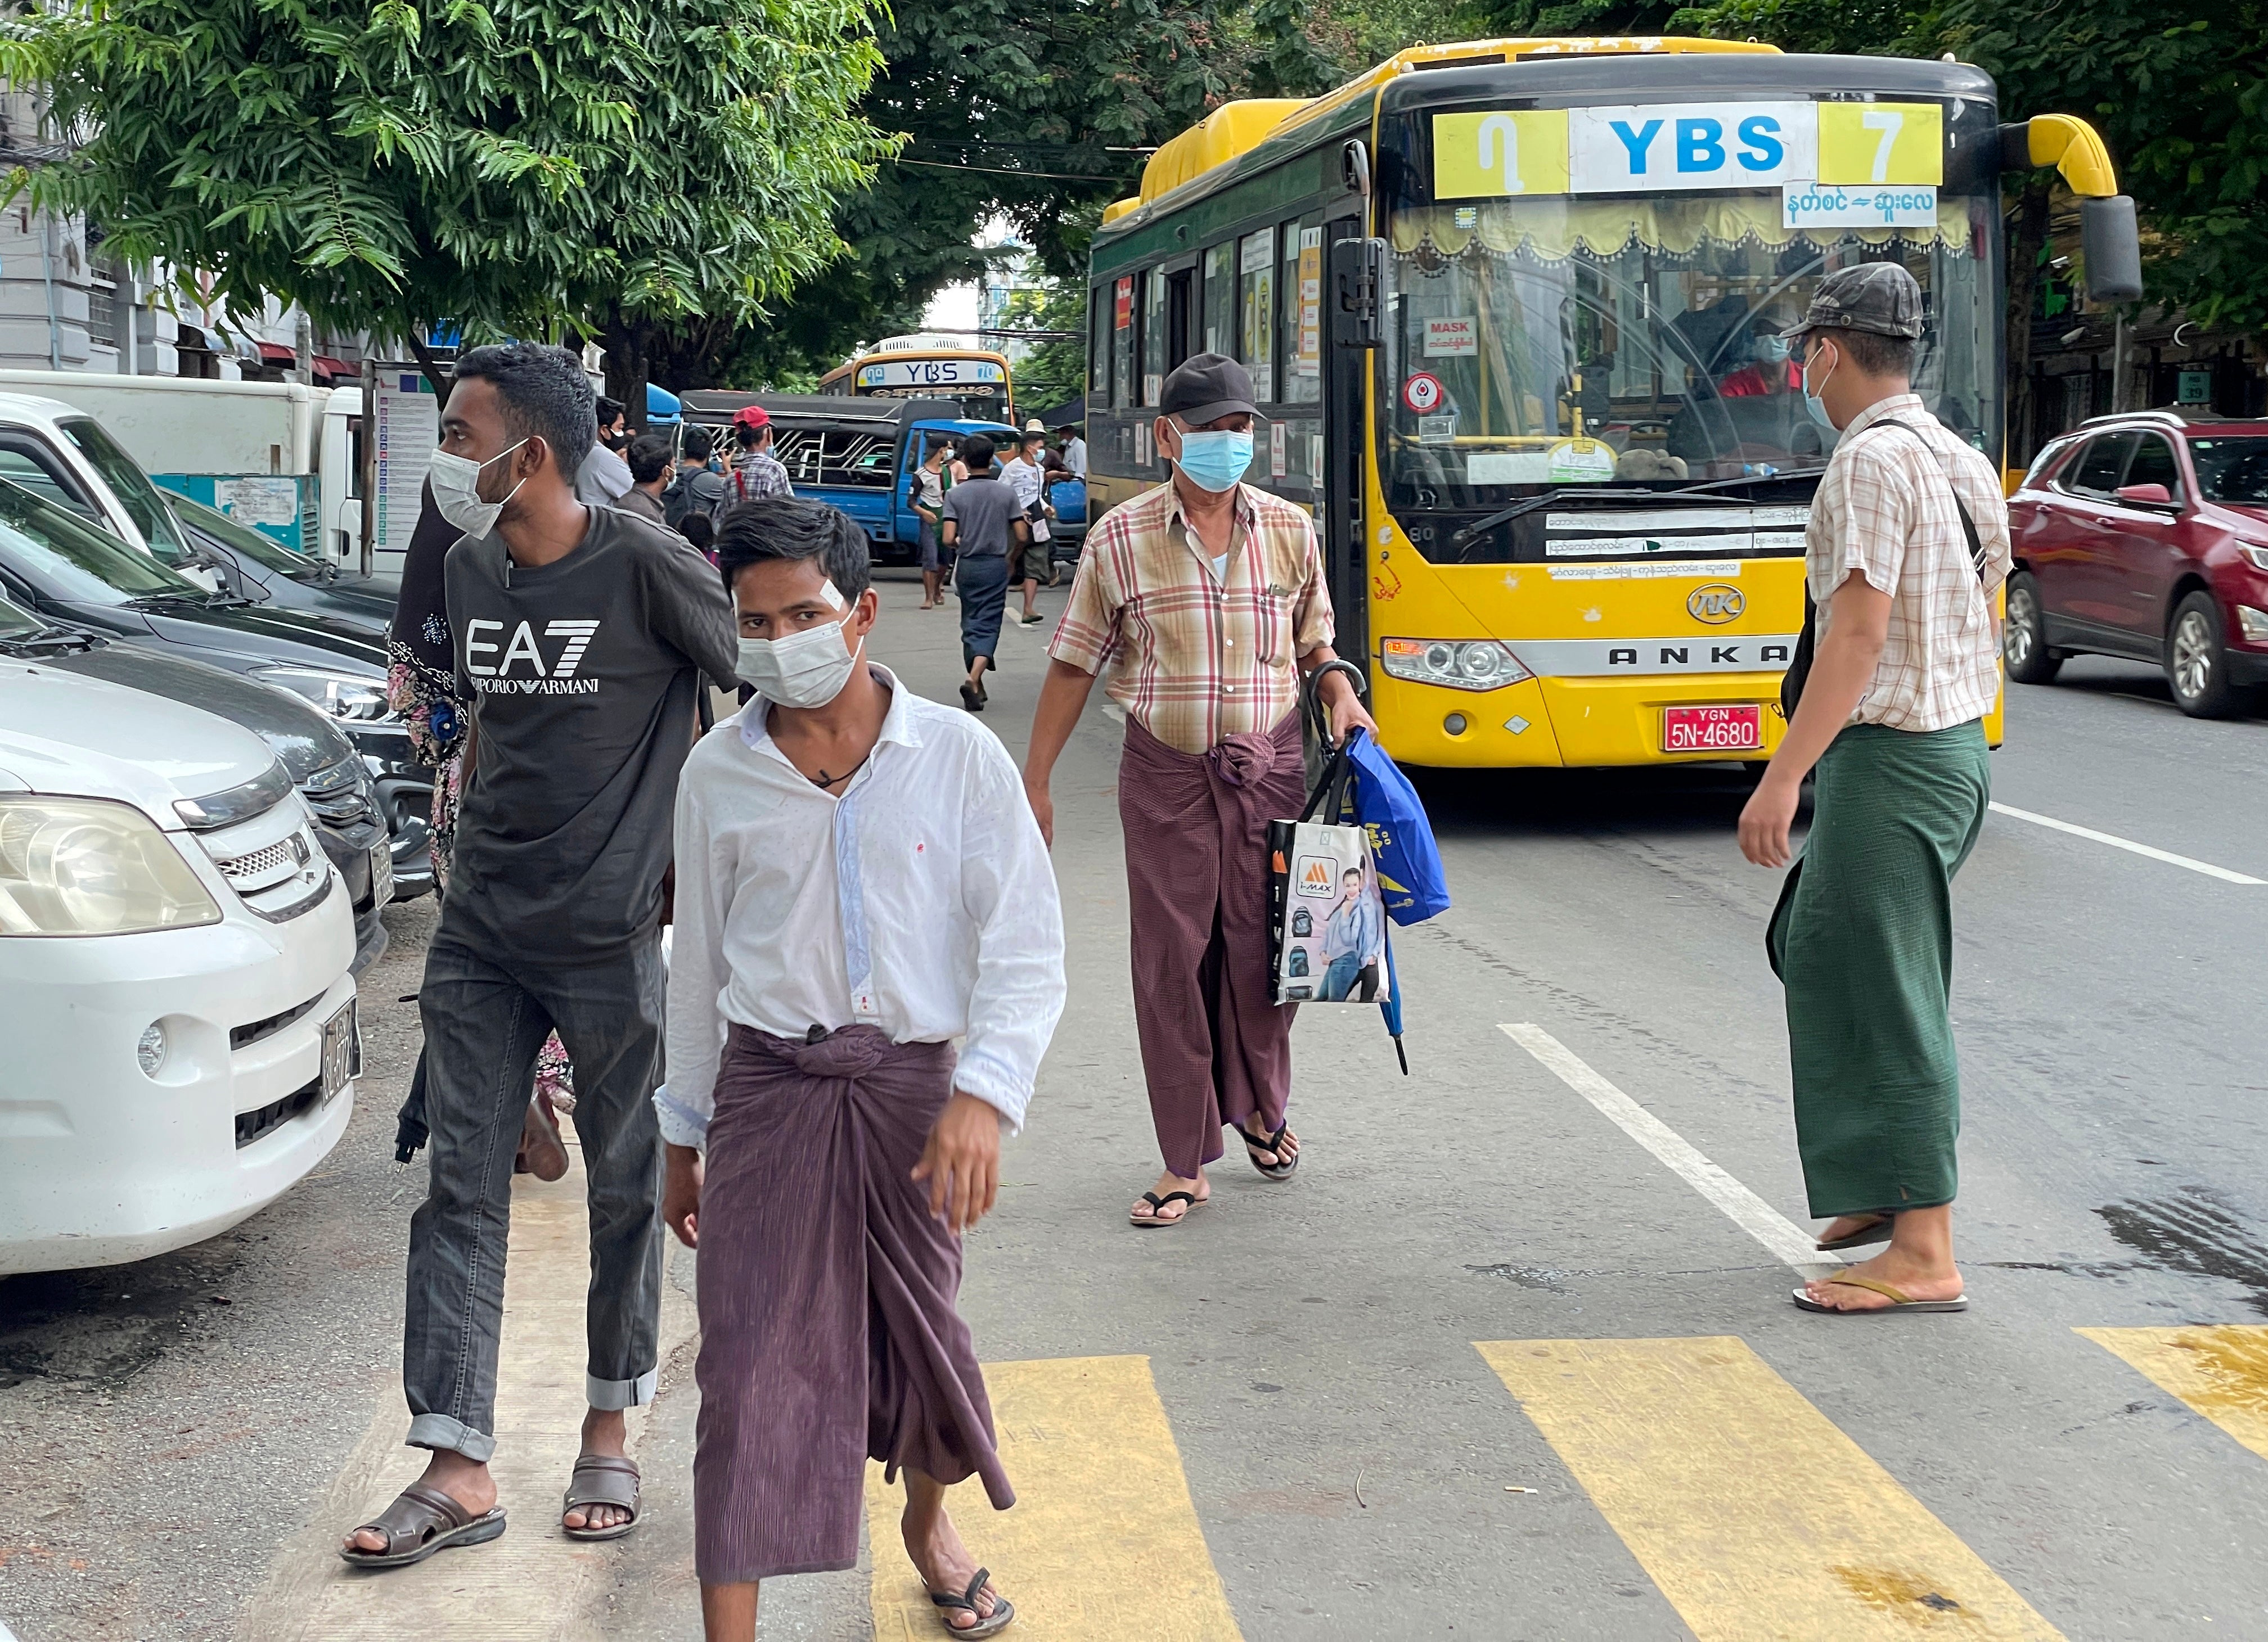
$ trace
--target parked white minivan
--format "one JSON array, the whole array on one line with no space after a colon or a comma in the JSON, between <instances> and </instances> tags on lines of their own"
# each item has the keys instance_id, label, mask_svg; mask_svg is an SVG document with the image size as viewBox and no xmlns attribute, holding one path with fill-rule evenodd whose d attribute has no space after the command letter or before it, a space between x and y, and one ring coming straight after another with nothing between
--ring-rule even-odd
<instances>
[{"instance_id":1,"label":"parked white minivan","mask_svg":"<svg viewBox=\"0 0 2268 1642\"><path fill-rule=\"evenodd\" d=\"M0 663L0 1274L129 1262L200 1241L238 1223L279 1197L330 1152L348 1122L357 1063L352 908L287 774L258 737L202 711L95 679L12 660Z\"/></svg>"}]
</instances>

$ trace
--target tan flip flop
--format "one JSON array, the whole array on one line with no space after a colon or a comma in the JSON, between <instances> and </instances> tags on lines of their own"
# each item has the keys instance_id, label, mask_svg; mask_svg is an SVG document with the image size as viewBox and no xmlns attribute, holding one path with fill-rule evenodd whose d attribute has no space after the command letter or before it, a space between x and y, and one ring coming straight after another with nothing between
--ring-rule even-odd
<instances>
[{"instance_id":1,"label":"tan flip flop","mask_svg":"<svg viewBox=\"0 0 2268 1642\"><path fill-rule=\"evenodd\" d=\"M1889 1241L1893 1235L1896 1217L1891 1213L1882 1213L1855 1232L1837 1239L1818 1241L1815 1247L1821 1252L1831 1252L1851 1248L1861 1247Z\"/></svg>"},{"instance_id":2,"label":"tan flip flop","mask_svg":"<svg viewBox=\"0 0 2268 1642\"><path fill-rule=\"evenodd\" d=\"M1899 1312L1950 1313L1965 1311L1970 1305L1965 1294L1950 1300L1940 1301L1915 1300L1896 1287L1882 1282L1845 1272L1826 1279L1832 1284L1859 1287L1884 1295L1893 1302L1889 1307L1849 1309L1827 1305L1812 1299L1800 1286L1791 1292L1795 1304L1805 1310L1835 1315L1869 1316Z\"/></svg>"}]
</instances>

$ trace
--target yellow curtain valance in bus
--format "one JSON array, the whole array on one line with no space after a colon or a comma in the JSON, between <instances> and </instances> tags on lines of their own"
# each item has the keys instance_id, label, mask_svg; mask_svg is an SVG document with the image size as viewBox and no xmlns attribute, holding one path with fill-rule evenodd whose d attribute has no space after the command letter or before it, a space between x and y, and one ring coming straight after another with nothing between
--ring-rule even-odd
<instances>
[{"instance_id":1,"label":"yellow curtain valance in bus","mask_svg":"<svg viewBox=\"0 0 2268 1642\"><path fill-rule=\"evenodd\" d=\"M1561 262L1579 250L1598 257L1614 256L1635 243L1651 251L1683 255L1707 243L1730 246L1752 239L1771 249L1782 248L1798 238L1822 249L1855 239L1872 246L1895 242L1923 247L1937 245L1959 254L1970 249L1972 227L1965 198L1940 196L1935 227L1796 228L1784 225L1777 196L1768 200L1670 198L1548 199L1411 209L1395 212L1390 235L1395 250L1407 255L1428 242L1443 255L1461 255L1474 245L1504 254L1523 250L1545 261Z\"/></svg>"}]
</instances>

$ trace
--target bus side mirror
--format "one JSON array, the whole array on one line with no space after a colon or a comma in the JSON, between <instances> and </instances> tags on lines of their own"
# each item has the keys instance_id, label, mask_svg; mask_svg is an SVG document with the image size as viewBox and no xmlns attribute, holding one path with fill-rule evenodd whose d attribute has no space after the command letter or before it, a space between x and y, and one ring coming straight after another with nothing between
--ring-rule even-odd
<instances>
[{"instance_id":1,"label":"bus side mirror","mask_svg":"<svg viewBox=\"0 0 2268 1642\"><path fill-rule=\"evenodd\" d=\"M2097 304L2138 301L2143 294L2136 211L2132 196L2121 195L2081 200L2081 238L2088 298Z\"/></svg>"},{"instance_id":2,"label":"bus side mirror","mask_svg":"<svg viewBox=\"0 0 2268 1642\"><path fill-rule=\"evenodd\" d=\"M1376 348L1382 343L1382 290L1385 280L1387 242L1376 238L1351 238L1336 240L1330 246L1331 284L1330 322L1332 342L1336 348Z\"/></svg>"}]
</instances>

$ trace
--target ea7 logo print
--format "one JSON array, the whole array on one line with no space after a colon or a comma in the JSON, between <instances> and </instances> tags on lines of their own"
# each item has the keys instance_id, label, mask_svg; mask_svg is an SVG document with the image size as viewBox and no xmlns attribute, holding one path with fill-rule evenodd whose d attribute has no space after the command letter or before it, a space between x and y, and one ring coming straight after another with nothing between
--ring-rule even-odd
<instances>
[{"instance_id":1,"label":"ea7 logo print","mask_svg":"<svg viewBox=\"0 0 2268 1642\"><path fill-rule=\"evenodd\" d=\"M1739 589L1721 583L1701 586L1692 591L1687 601L1688 612L1699 621L1712 625L1723 625L1739 618L1745 607L1744 596Z\"/></svg>"},{"instance_id":2,"label":"ea7 logo print","mask_svg":"<svg viewBox=\"0 0 2268 1642\"><path fill-rule=\"evenodd\" d=\"M503 631L507 624L499 620L475 619L465 623L465 665L479 693L553 695L597 693L600 681L577 676L587 649L602 622L599 619L554 619L544 626L543 637L557 646L549 663L530 621L519 621L508 641L501 643L483 638L485 630Z\"/></svg>"}]
</instances>

